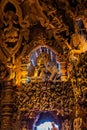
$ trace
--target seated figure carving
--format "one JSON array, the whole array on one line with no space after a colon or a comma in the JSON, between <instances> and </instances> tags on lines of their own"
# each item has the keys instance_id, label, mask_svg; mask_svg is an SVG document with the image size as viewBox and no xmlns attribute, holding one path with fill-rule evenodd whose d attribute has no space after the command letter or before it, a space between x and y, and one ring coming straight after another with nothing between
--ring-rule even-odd
<instances>
[{"instance_id":1,"label":"seated figure carving","mask_svg":"<svg viewBox=\"0 0 87 130\"><path fill-rule=\"evenodd\" d=\"M37 65L36 65L34 70L34 74L31 78L30 76L30 79L36 79L34 78L39 79L40 79L44 81L46 80L50 80L51 82L51 80L58 81L60 79L61 75L61 74L56 65L52 62L50 62L50 58L48 54L43 52L43 53L40 54L37 59Z\"/></svg>"}]
</instances>

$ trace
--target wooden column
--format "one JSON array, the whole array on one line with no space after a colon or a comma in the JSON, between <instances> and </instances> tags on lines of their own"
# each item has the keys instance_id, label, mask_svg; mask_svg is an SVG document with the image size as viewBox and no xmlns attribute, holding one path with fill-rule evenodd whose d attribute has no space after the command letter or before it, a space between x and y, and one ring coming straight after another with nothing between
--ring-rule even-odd
<instances>
[{"instance_id":1,"label":"wooden column","mask_svg":"<svg viewBox=\"0 0 87 130\"><path fill-rule=\"evenodd\" d=\"M12 81L7 81L6 83L5 81L3 88L4 88L3 93L2 101L1 104L2 108L1 119L1 130L12 130L12 111L13 107L12 109L13 102L12 95L13 94Z\"/></svg>"}]
</instances>

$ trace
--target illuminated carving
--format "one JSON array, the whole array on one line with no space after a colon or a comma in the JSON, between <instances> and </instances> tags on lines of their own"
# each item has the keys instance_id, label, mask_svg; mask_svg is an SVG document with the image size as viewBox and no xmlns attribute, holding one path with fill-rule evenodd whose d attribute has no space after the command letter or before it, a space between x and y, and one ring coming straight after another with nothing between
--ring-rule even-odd
<instances>
[{"instance_id":1,"label":"illuminated carving","mask_svg":"<svg viewBox=\"0 0 87 130\"><path fill-rule=\"evenodd\" d=\"M66 40L65 43L69 49L69 59L73 61L74 61L78 60L78 56L82 53L85 53L87 50L87 40L83 37L85 36L82 36L79 34L76 33L72 35L71 44L73 44L73 46L71 46ZM76 48L78 49L75 49Z\"/></svg>"},{"instance_id":2,"label":"illuminated carving","mask_svg":"<svg viewBox=\"0 0 87 130\"><path fill-rule=\"evenodd\" d=\"M53 54L53 52L47 48L43 47L39 49L35 52L36 53L31 54L31 62L32 63L28 64L28 70L30 77L29 76L30 80L35 80L35 79L39 80L38 79L43 81L48 80L52 80L50 81L54 80L55 81L60 80L61 74L61 73L57 65L56 56L57 55ZM32 69L32 73L31 75L31 71Z\"/></svg>"},{"instance_id":3,"label":"illuminated carving","mask_svg":"<svg viewBox=\"0 0 87 130\"><path fill-rule=\"evenodd\" d=\"M61 116L63 120L60 124L60 128L65 130L71 129L76 109L74 109L76 105L80 105L83 110L83 114L79 120L76 119L72 129L77 129L76 122L78 126L78 121L80 122L81 126L78 127L78 129L82 129L82 123L83 121L83 129L87 128L87 123L86 118L87 114L86 110L87 96L87 88L86 90L87 82L86 68L87 54L87 41L86 9L86 0L82 2L78 0L65 0L67 1L61 0L56 1L46 0L1 0L0 3L0 50L0 86L2 83L2 94L0 98L2 102L0 109L1 114L0 118L1 130L5 128L8 130L12 127L16 130L20 129L22 120L26 120L30 121L30 118L34 119L34 112L49 111L57 111L57 116ZM75 24L77 19L80 19L80 16L83 21L83 29L85 29L85 38L81 34L82 30L78 30L76 33L76 26ZM68 116L71 120L70 121L66 119ZM25 123L23 128L25 130ZM10 119L12 114L12 120ZM63 129L62 125L65 125ZM81 111L79 110L79 111L81 115ZM31 127L27 129L32 129ZM1 89L0 92L1 95Z\"/></svg>"}]
</instances>

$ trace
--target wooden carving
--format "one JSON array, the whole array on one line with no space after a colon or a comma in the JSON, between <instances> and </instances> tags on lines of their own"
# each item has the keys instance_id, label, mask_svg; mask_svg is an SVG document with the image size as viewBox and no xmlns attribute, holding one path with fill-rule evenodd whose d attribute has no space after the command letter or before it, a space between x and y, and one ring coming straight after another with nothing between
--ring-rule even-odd
<instances>
[{"instance_id":1,"label":"wooden carving","mask_svg":"<svg viewBox=\"0 0 87 130\"><path fill-rule=\"evenodd\" d=\"M24 120L23 129L25 129L26 125L25 116L27 120L34 119L34 111L52 111L56 110L58 116L64 117L60 128L68 130L76 129L86 128L86 120L87 112L86 114L87 92L87 79L86 81L87 76L86 72L87 64L86 66L87 56L87 22L87 4L86 0L83 1L79 0L43 0L1 0L0 3L0 65L0 83L3 83L2 92L3 95L0 100L2 99L1 107L3 112L1 118L1 130L5 130L6 129L11 130L15 122L19 128L15 127L14 129L22 129L21 124L22 119ZM81 114L80 108L78 119L74 117L76 112L76 106L81 106L81 109L85 111ZM12 123L11 122L11 118L13 112ZM79 120L80 125L77 124ZM16 106L13 109L12 106ZM69 117L72 119L69 121ZM83 126L81 125L83 120ZM78 126L77 128L76 123Z\"/></svg>"}]
</instances>

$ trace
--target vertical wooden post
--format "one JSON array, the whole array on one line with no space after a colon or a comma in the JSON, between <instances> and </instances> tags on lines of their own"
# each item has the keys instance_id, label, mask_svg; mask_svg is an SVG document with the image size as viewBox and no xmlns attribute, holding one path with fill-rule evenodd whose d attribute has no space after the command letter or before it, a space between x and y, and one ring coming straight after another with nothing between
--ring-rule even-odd
<instances>
[{"instance_id":1,"label":"vertical wooden post","mask_svg":"<svg viewBox=\"0 0 87 130\"><path fill-rule=\"evenodd\" d=\"M2 117L1 122L1 130L12 130L12 111L13 107L12 109L13 101L12 96L13 90L12 85L12 81L9 81L5 82L3 87L4 87L2 100L1 104L2 108L1 119Z\"/></svg>"}]
</instances>

